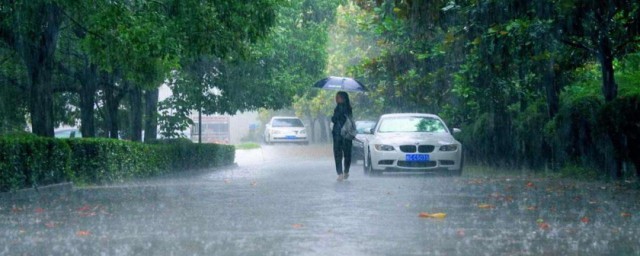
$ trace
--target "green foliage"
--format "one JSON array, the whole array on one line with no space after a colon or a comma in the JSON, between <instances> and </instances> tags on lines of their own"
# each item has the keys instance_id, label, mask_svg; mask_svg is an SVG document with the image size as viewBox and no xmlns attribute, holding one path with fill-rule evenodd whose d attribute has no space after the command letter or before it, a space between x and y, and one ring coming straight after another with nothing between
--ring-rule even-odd
<instances>
[{"instance_id":1,"label":"green foliage","mask_svg":"<svg viewBox=\"0 0 640 256\"><path fill-rule=\"evenodd\" d=\"M246 150L253 149L257 149L261 147L260 144L249 142L248 143L244 143L236 145L235 146L236 149Z\"/></svg>"},{"instance_id":2,"label":"green foliage","mask_svg":"<svg viewBox=\"0 0 640 256\"><path fill-rule=\"evenodd\" d=\"M70 148L64 141L27 136L21 136L13 138L0 137L0 191L6 191L12 189L27 187L33 187L61 182L65 180L67 172L70 170Z\"/></svg>"},{"instance_id":3,"label":"green foliage","mask_svg":"<svg viewBox=\"0 0 640 256\"><path fill-rule=\"evenodd\" d=\"M151 144L145 144L109 139L70 139L62 140L28 136L8 137L0 137L0 191L6 191L29 187L34 187L67 181L73 182L77 184L100 184L116 182L151 176L173 171L207 168L232 164L234 160L235 148L231 146L212 144L194 144L187 140L157 141Z\"/></svg>"},{"instance_id":4,"label":"green foliage","mask_svg":"<svg viewBox=\"0 0 640 256\"><path fill-rule=\"evenodd\" d=\"M368 46L381 48L379 52L368 54L349 69L352 76L360 77L373 91L367 95L368 106L379 114L393 112L430 112L442 115L450 126L463 128L458 136L464 145L466 160L497 166L507 166L560 171L565 166L582 166L576 170L598 170L599 176L607 176L616 166L613 152L616 139L603 128L607 125L598 118L603 110L605 87L612 96L611 80L603 86L603 76L607 61L614 60L615 79L621 96L638 94L639 63L637 37L640 5L634 1L623 1L602 3L595 1L499 1L354 1L361 9L357 28L359 36L369 35ZM631 105L618 104L605 111L616 117ZM621 138L634 137L629 129L613 129L623 134ZM613 17L600 19L602 15ZM341 59L338 63L349 63Z\"/></svg>"}]
</instances>

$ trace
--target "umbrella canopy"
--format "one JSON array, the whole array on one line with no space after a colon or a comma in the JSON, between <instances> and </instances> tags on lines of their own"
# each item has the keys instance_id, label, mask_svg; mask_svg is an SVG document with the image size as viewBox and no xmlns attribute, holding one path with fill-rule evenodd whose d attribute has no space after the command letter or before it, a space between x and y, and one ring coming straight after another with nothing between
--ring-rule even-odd
<instances>
[{"instance_id":1,"label":"umbrella canopy","mask_svg":"<svg viewBox=\"0 0 640 256\"><path fill-rule=\"evenodd\" d=\"M340 77L330 76L315 83L313 87L328 90L333 90L355 92L364 92L368 91L362 83L352 78L346 77Z\"/></svg>"}]
</instances>

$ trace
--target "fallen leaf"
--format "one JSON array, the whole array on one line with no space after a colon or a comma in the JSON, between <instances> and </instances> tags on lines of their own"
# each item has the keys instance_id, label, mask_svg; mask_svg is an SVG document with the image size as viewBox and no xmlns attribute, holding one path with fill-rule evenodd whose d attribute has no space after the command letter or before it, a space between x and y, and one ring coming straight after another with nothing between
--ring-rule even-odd
<instances>
[{"instance_id":1,"label":"fallen leaf","mask_svg":"<svg viewBox=\"0 0 640 256\"><path fill-rule=\"evenodd\" d=\"M544 221L544 220L540 218L536 220L536 223L543 223Z\"/></svg>"},{"instance_id":2,"label":"fallen leaf","mask_svg":"<svg viewBox=\"0 0 640 256\"><path fill-rule=\"evenodd\" d=\"M589 223L589 218L588 217L584 217L580 219L581 222L587 224L585 223Z\"/></svg>"},{"instance_id":3,"label":"fallen leaf","mask_svg":"<svg viewBox=\"0 0 640 256\"><path fill-rule=\"evenodd\" d=\"M418 216L422 218L433 218L442 219L446 217L448 215L445 213L434 213L420 212Z\"/></svg>"},{"instance_id":4,"label":"fallen leaf","mask_svg":"<svg viewBox=\"0 0 640 256\"><path fill-rule=\"evenodd\" d=\"M526 209L532 211L533 211L537 209L537 207L535 206L530 206Z\"/></svg>"},{"instance_id":5,"label":"fallen leaf","mask_svg":"<svg viewBox=\"0 0 640 256\"><path fill-rule=\"evenodd\" d=\"M35 211L35 213L43 213L44 211L44 209L42 208L37 208L33 211Z\"/></svg>"},{"instance_id":6,"label":"fallen leaf","mask_svg":"<svg viewBox=\"0 0 640 256\"><path fill-rule=\"evenodd\" d=\"M78 216L85 217L89 217L98 215L95 213L97 212L82 212L78 214L80 215Z\"/></svg>"},{"instance_id":7,"label":"fallen leaf","mask_svg":"<svg viewBox=\"0 0 640 256\"><path fill-rule=\"evenodd\" d=\"M48 221L50 222L46 222L44 225L48 228L53 228L55 227L55 223L52 221Z\"/></svg>"},{"instance_id":8,"label":"fallen leaf","mask_svg":"<svg viewBox=\"0 0 640 256\"><path fill-rule=\"evenodd\" d=\"M622 212L621 215L621 217L631 217L631 213L626 212Z\"/></svg>"},{"instance_id":9,"label":"fallen leaf","mask_svg":"<svg viewBox=\"0 0 640 256\"><path fill-rule=\"evenodd\" d=\"M23 211L23 208L13 205L12 208L12 212L16 213L19 212Z\"/></svg>"},{"instance_id":10,"label":"fallen leaf","mask_svg":"<svg viewBox=\"0 0 640 256\"><path fill-rule=\"evenodd\" d=\"M465 232L464 229L459 229L456 231L456 235L459 237L463 237L465 236Z\"/></svg>"},{"instance_id":11,"label":"fallen leaf","mask_svg":"<svg viewBox=\"0 0 640 256\"><path fill-rule=\"evenodd\" d=\"M545 230L549 229L550 227L550 225L544 222L540 223L538 223L539 228Z\"/></svg>"},{"instance_id":12,"label":"fallen leaf","mask_svg":"<svg viewBox=\"0 0 640 256\"><path fill-rule=\"evenodd\" d=\"M479 207L477 208L486 209L492 209L496 207L490 204L482 203L484 204L480 204L476 205Z\"/></svg>"},{"instance_id":13,"label":"fallen leaf","mask_svg":"<svg viewBox=\"0 0 640 256\"><path fill-rule=\"evenodd\" d=\"M91 207L90 206L85 204L86 205L84 205L81 207L77 209L77 211L82 212L91 210Z\"/></svg>"},{"instance_id":14,"label":"fallen leaf","mask_svg":"<svg viewBox=\"0 0 640 256\"><path fill-rule=\"evenodd\" d=\"M304 226L301 224L293 224L292 227L296 229L302 228Z\"/></svg>"},{"instance_id":15,"label":"fallen leaf","mask_svg":"<svg viewBox=\"0 0 640 256\"><path fill-rule=\"evenodd\" d=\"M229 179L224 179L224 183L226 184L230 184L231 182L231 180Z\"/></svg>"},{"instance_id":16,"label":"fallen leaf","mask_svg":"<svg viewBox=\"0 0 640 256\"><path fill-rule=\"evenodd\" d=\"M81 231L77 231L76 234L76 235L81 237L84 236L89 236L91 233L89 231L83 230L79 230Z\"/></svg>"},{"instance_id":17,"label":"fallen leaf","mask_svg":"<svg viewBox=\"0 0 640 256\"><path fill-rule=\"evenodd\" d=\"M252 181L251 184L251 186L255 187L256 185L257 187L257 182L256 181Z\"/></svg>"},{"instance_id":18,"label":"fallen leaf","mask_svg":"<svg viewBox=\"0 0 640 256\"><path fill-rule=\"evenodd\" d=\"M535 187L535 186L533 182L529 182L525 185L530 188Z\"/></svg>"}]
</instances>

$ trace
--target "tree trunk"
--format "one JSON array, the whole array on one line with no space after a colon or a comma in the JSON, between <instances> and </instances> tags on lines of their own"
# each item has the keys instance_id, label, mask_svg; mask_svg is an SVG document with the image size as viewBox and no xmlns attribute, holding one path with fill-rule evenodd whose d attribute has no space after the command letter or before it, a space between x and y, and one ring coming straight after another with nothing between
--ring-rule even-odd
<instances>
[{"instance_id":1,"label":"tree trunk","mask_svg":"<svg viewBox=\"0 0 640 256\"><path fill-rule=\"evenodd\" d=\"M116 91L115 74L106 74L103 83L103 87L105 100L106 116L105 120L106 122L107 133L109 138L119 139L119 118L118 111L120 104L121 99L125 96L125 92L128 88L122 88L120 93Z\"/></svg>"},{"instance_id":2,"label":"tree trunk","mask_svg":"<svg viewBox=\"0 0 640 256\"><path fill-rule=\"evenodd\" d=\"M51 83L54 66L54 62L61 22L60 8L56 4L51 3L44 4L39 8L42 10L40 18L36 18L35 29L37 32L32 39L32 45L17 43L16 48L21 54L26 64L28 73L30 80L30 103L29 107L33 133L41 136L50 137L54 136L53 94L53 87Z\"/></svg>"},{"instance_id":3,"label":"tree trunk","mask_svg":"<svg viewBox=\"0 0 640 256\"><path fill-rule=\"evenodd\" d=\"M143 116L142 93L142 89L136 86L134 86L130 91L129 95L130 111L129 110L131 126L130 124L131 136L131 141L142 142L142 121Z\"/></svg>"},{"instance_id":4,"label":"tree trunk","mask_svg":"<svg viewBox=\"0 0 640 256\"><path fill-rule=\"evenodd\" d=\"M602 75L602 89L606 103L614 100L617 96L617 85L615 81L613 63L614 58L613 53L611 48L611 44L608 38L604 38L600 40L599 47L598 57L601 65Z\"/></svg>"},{"instance_id":5,"label":"tree trunk","mask_svg":"<svg viewBox=\"0 0 640 256\"><path fill-rule=\"evenodd\" d=\"M144 92L145 104L145 116L144 118L145 140L149 139L153 139L157 138L158 115L157 108L159 93L159 89L155 89Z\"/></svg>"},{"instance_id":6,"label":"tree trunk","mask_svg":"<svg viewBox=\"0 0 640 256\"><path fill-rule=\"evenodd\" d=\"M28 69L29 75L31 80L30 93L30 111L32 127L32 132L37 135L47 137L54 137L53 105L53 89L50 84L52 74L52 70L45 65L38 67L32 67L39 65L33 62Z\"/></svg>"},{"instance_id":7,"label":"tree trunk","mask_svg":"<svg viewBox=\"0 0 640 256\"><path fill-rule=\"evenodd\" d=\"M548 111L548 115L551 120L557 113L559 109L559 87L557 74L554 68L555 64L554 60L552 58L549 63L548 69L546 73L547 73L547 78L545 82L545 89L547 97L546 96Z\"/></svg>"},{"instance_id":8,"label":"tree trunk","mask_svg":"<svg viewBox=\"0 0 640 256\"><path fill-rule=\"evenodd\" d=\"M319 119L320 129L321 133L320 134L321 136L319 141L324 143L328 141L328 135L327 137L328 132L327 117L324 115L320 115Z\"/></svg>"},{"instance_id":9,"label":"tree trunk","mask_svg":"<svg viewBox=\"0 0 640 256\"><path fill-rule=\"evenodd\" d=\"M97 66L93 64L86 68L80 80L81 85L80 94L80 100L81 122L80 130L83 137L91 138L96 136L95 125L95 116L94 118L95 109L94 105L95 103L95 96L97 88Z\"/></svg>"}]
</instances>

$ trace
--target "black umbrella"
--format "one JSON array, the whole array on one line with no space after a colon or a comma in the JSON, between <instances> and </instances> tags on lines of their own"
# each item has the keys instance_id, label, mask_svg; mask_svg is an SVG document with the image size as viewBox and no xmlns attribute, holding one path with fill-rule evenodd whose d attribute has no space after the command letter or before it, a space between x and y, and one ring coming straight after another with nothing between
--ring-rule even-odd
<instances>
[{"instance_id":1,"label":"black umbrella","mask_svg":"<svg viewBox=\"0 0 640 256\"><path fill-rule=\"evenodd\" d=\"M352 78L344 77L340 77L330 76L315 83L313 87L328 90L348 91L353 92L364 92L368 91L362 83Z\"/></svg>"}]
</instances>

